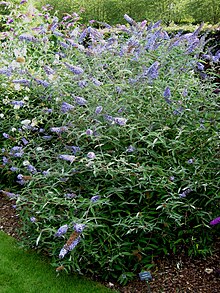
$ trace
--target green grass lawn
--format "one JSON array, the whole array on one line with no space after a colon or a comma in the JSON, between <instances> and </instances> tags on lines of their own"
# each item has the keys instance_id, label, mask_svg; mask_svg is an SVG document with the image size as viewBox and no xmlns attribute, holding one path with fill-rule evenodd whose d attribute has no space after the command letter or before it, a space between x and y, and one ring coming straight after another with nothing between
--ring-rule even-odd
<instances>
[{"instance_id":1,"label":"green grass lawn","mask_svg":"<svg viewBox=\"0 0 220 293\"><path fill-rule=\"evenodd\" d=\"M58 276L55 271L44 258L31 251L27 251L20 248L16 242L16 240L2 232L0 232L0 293L91 293L96 292L101 293L116 292L104 287L100 284L86 279L82 277L75 275L70 276L63 273Z\"/></svg>"}]
</instances>

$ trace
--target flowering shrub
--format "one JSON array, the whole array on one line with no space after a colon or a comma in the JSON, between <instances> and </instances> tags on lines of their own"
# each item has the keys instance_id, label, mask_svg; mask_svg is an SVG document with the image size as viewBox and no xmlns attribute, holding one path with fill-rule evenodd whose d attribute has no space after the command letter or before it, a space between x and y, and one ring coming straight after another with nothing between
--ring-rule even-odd
<instances>
[{"instance_id":1,"label":"flowering shrub","mask_svg":"<svg viewBox=\"0 0 220 293\"><path fill-rule=\"evenodd\" d=\"M152 259L160 253L187 251L190 255L206 254L209 250L207 244L213 239L209 226L210 217L217 215L219 208L219 136L219 122L217 115L217 96L212 92L215 86L202 70L200 56L203 52L203 37L199 38L200 27L192 34L174 36L172 40L158 23L147 26L145 21L138 24L126 14L125 18L129 25L120 27L123 34L109 32L108 37L91 26L86 28L77 24L78 19L75 14L59 23L57 18L50 18L48 11L40 13L36 10L33 16L23 15L22 26L20 18L14 22L12 31L1 45L0 62L0 91L2 98L0 113L2 134L0 139L2 156L1 171L2 194L17 200L16 208L20 213L23 226L21 230L23 242L30 247L36 247L52 256L52 264L82 273L92 273L106 279L112 277L124 283L141 270L150 267ZM219 55L210 56L213 60L219 62ZM71 26L65 25L65 21L71 22ZM205 79L201 80L198 71Z\"/></svg>"}]
</instances>

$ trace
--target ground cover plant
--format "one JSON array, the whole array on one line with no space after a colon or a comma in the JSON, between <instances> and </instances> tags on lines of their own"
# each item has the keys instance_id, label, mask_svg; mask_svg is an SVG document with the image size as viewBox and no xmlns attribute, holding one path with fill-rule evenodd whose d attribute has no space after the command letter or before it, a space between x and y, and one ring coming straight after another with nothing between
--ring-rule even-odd
<instances>
[{"instance_id":1,"label":"ground cover plant","mask_svg":"<svg viewBox=\"0 0 220 293\"><path fill-rule=\"evenodd\" d=\"M114 278L124 284L143 270L150 269L154 257L171 251L177 253L183 251L193 256L205 255L210 252L216 230L212 231L209 224L210 220L219 215L219 96L215 94L214 73L203 71L206 58L212 64L219 64L220 52L203 52L205 37L199 36L201 25L192 33L171 37L160 27L160 22L149 24L145 21L137 23L127 15L124 16L128 24L119 27L120 32L110 32L106 34L94 28L95 21L91 21L90 26L86 27L79 24L79 16L75 13L64 17L60 23L56 17L51 17L46 7L40 12L24 1L20 11L14 10L10 16L10 30L1 44L0 91L2 100L0 112L2 134L0 139L2 156L1 171L1 193L16 200L16 208L22 220L21 236L24 244L50 255L53 266L80 273L90 273L105 279Z\"/></svg>"}]
</instances>

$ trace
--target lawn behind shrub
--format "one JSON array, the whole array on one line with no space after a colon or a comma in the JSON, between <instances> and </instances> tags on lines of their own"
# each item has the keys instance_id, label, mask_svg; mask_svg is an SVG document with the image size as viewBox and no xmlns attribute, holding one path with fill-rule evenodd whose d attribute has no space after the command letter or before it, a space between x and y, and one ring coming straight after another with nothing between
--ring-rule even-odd
<instances>
[{"instance_id":1,"label":"lawn behind shrub","mask_svg":"<svg viewBox=\"0 0 220 293\"><path fill-rule=\"evenodd\" d=\"M46 293L61 293L59 292L67 293L72 292L77 293L98 292L102 293L113 292L110 290L97 283L88 280L83 277L72 274L69 276L62 272L56 274L50 265L47 258L39 255L32 251L22 249L16 242L16 240L2 232L0 232L0 248L1 252L0 257L0 287L1 293L35 293L39 292Z\"/></svg>"}]
</instances>

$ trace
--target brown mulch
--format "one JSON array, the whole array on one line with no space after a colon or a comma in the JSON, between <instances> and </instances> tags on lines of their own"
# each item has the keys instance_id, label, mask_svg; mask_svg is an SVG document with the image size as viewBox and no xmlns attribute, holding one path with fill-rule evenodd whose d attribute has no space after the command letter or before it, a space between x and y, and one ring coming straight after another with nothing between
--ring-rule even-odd
<instances>
[{"instance_id":1,"label":"brown mulch","mask_svg":"<svg viewBox=\"0 0 220 293\"><path fill-rule=\"evenodd\" d=\"M191 259L185 255L164 257L155 262L155 268L151 270L151 273L153 278L149 285L152 293L191 293L189 292L198 293L220 293L220 238L218 238L213 254L205 259ZM13 205L16 203L12 201L0 194L0 230L18 239L17 229L19 228L19 217L16 213L16 209ZM146 283L137 279L123 287L113 282L104 283L107 287L118 290L123 293L146 293L150 292Z\"/></svg>"}]
</instances>

